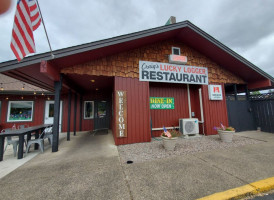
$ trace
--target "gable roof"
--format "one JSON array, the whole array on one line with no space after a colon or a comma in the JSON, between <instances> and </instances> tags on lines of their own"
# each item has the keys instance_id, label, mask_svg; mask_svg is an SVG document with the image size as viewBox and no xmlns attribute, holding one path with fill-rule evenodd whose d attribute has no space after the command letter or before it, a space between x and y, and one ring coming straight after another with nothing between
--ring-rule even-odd
<instances>
[{"instance_id":1,"label":"gable roof","mask_svg":"<svg viewBox=\"0 0 274 200\"><path fill-rule=\"evenodd\" d=\"M53 51L54 57L53 59L50 52L30 56L25 58L19 63L15 60L0 63L0 72L19 79L26 78L23 80L31 81L32 83L48 90L53 89L53 84L46 80L35 80L31 75L39 73L41 60L51 61L49 62L59 70L63 68L87 62L91 60L136 48L145 45L172 38L174 38L188 45L197 51L206 56L227 70L240 77L248 83L261 81L262 84L257 84L257 87L261 87L274 86L274 78L217 40L190 22L187 21L177 23L137 32L119 36L103 40L97 41L75 46Z\"/></svg>"}]
</instances>

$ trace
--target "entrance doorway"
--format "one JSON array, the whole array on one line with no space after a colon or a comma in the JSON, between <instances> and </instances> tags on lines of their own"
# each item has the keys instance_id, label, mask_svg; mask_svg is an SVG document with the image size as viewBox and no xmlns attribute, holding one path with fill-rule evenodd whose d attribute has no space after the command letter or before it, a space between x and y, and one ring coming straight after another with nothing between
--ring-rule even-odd
<instances>
[{"instance_id":1,"label":"entrance doorway","mask_svg":"<svg viewBox=\"0 0 274 200\"><path fill-rule=\"evenodd\" d=\"M106 129L110 129L110 121L111 111L110 102L108 101L95 101L94 110L95 111L94 116L94 130Z\"/></svg>"},{"instance_id":2,"label":"entrance doorway","mask_svg":"<svg viewBox=\"0 0 274 200\"><path fill-rule=\"evenodd\" d=\"M54 101L46 101L45 107L45 111L44 124L53 124L54 114ZM62 101L60 101L60 108L59 125L59 132L61 132L62 122Z\"/></svg>"}]
</instances>

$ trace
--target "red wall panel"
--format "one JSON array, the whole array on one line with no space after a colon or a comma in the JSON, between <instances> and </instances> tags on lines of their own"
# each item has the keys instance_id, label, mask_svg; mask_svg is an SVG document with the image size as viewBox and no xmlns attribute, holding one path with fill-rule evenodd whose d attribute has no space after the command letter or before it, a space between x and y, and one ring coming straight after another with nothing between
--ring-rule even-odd
<instances>
[{"instance_id":1,"label":"red wall panel","mask_svg":"<svg viewBox=\"0 0 274 200\"><path fill-rule=\"evenodd\" d=\"M201 88L201 85L189 85L190 91L191 107L191 112L194 112L195 116L191 117L194 118L198 118L199 121L201 121L201 116L200 101L199 92L199 88ZM202 134L203 134L203 127L201 123L199 123L199 133Z\"/></svg>"},{"instance_id":2,"label":"red wall panel","mask_svg":"<svg viewBox=\"0 0 274 200\"><path fill-rule=\"evenodd\" d=\"M179 118L189 118L188 102L187 95L187 85L183 84L170 84L154 83L150 83L150 97L174 97L175 103L175 110L151 110L151 113L153 128L161 128L164 126L168 127L175 126L179 126L178 122ZM213 126L220 126L220 123L223 123L224 125L228 125L226 102L225 97L224 87L222 84L223 91L223 95L224 99L221 101L210 101L208 94L208 86L202 85L204 86L196 85L190 85L191 111L195 113L194 118L198 118L199 121L201 121L201 116L199 96L199 88L202 88L202 98L204 117L205 134L208 135L217 134L217 132L213 130ZM153 136L159 136L163 131L153 131ZM203 128L201 123L198 128L201 135L203 132Z\"/></svg>"},{"instance_id":3,"label":"red wall panel","mask_svg":"<svg viewBox=\"0 0 274 200\"><path fill-rule=\"evenodd\" d=\"M201 118L200 106L199 93L199 88L201 88L201 86L199 85L189 85L190 92L191 108L191 112L194 112L195 116L192 117L194 118L198 118L200 122Z\"/></svg>"},{"instance_id":4,"label":"red wall panel","mask_svg":"<svg viewBox=\"0 0 274 200\"><path fill-rule=\"evenodd\" d=\"M142 142L150 142L151 138L150 131L150 121L149 117L150 113L149 106L149 82L141 82L136 78L131 78L115 77L115 82L114 91L119 90L127 91L127 137L123 138L117 138L115 128L115 113L114 115L113 128L114 137L116 145L135 143ZM117 111L114 105L114 113Z\"/></svg>"},{"instance_id":5,"label":"red wall panel","mask_svg":"<svg viewBox=\"0 0 274 200\"><path fill-rule=\"evenodd\" d=\"M63 102L63 107L62 124L62 132L66 132L68 127L67 128L68 124L68 109L69 105L68 100L68 95L62 95L61 99ZM70 128L70 132L73 132L74 128L74 97L75 99L74 94L72 94L71 99L71 111ZM76 111L79 112L79 111L80 110Z\"/></svg>"},{"instance_id":6,"label":"red wall panel","mask_svg":"<svg viewBox=\"0 0 274 200\"><path fill-rule=\"evenodd\" d=\"M222 123L226 126L228 125L228 121L227 110L225 95L224 85L222 83L223 99L224 100L209 100L208 91L208 86L203 84L202 89L203 101L204 113L205 127L205 131L206 135L210 135L217 134L217 130L213 130L214 126L220 126L220 123Z\"/></svg>"},{"instance_id":7,"label":"red wall panel","mask_svg":"<svg viewBox=\"0 0 274 200\"><path fill-rule=\"evenodd\" d=\"M150 97L173 97L174 99L175 109L165 110L151 110L152 126L154 128L162 128L163 126L168 127L175 126L179 126L179 119L182 118L189 118L188 104L187 91L187 86L184 84L178 84L158 83L150 83ZM153 131L153 135L155 136L159 136L163 131Z\"/></svg>"}]
</instances>

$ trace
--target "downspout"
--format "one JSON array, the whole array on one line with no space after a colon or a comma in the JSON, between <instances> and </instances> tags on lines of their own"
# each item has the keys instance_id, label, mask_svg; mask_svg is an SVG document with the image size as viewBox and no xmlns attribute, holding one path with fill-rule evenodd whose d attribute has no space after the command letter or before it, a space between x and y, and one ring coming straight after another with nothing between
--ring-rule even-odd
<instances>
[{"instance_id":1,"label":"downspout","mask_svg":"<svg viewBox=\"0 0 274 200\"><path fill-rule=\"evenodd\" d=\"M204 118L203 111L202 96L202 91L201 93L202 89L200 87L199 90L199 94L200 108L201 117L201 121L198 122L201 123L202 123L203 131L203 135L205 135L204 130Z\"/></svg>"},{"instance_id":2,"label":"downspout","mask_svg":"<svg viewBox=\"0 0 274 200\"><path fill-rule=\"evenodd\" d=\"M192 118L191 111L191 106L190 95L189 84L187 84L187 88L188 100L189 114L189 118Z\"/></svg>"}]
</instances>

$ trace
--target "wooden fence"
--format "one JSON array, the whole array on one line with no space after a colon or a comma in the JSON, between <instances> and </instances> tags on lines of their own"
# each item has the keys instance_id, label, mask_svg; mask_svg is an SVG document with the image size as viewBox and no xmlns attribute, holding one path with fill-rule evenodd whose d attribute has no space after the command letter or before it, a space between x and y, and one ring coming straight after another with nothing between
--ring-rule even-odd
<instances>
[{"instance_id":1,"label":"wooden fence","mask_svg":"<svg viewBox=\"0 0 274 200\"><path fill-rule=\"evenodd\" d=\"M261 128L261 131L274 133L274 93L268 93L270 94L266 94L252 95L250 97L251 107L253 110L253 114L256 125L256 126Z\"/></svg>"}]
</instances>

